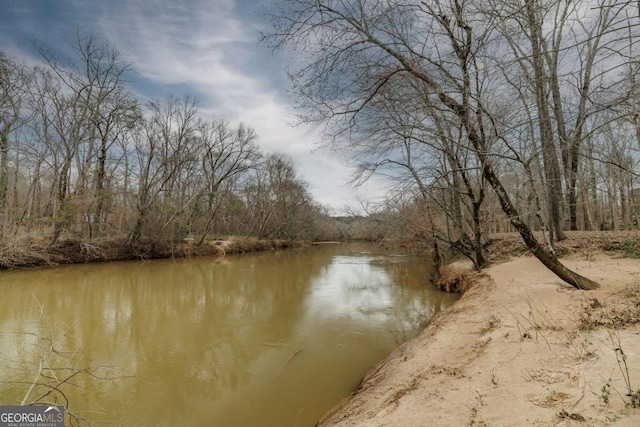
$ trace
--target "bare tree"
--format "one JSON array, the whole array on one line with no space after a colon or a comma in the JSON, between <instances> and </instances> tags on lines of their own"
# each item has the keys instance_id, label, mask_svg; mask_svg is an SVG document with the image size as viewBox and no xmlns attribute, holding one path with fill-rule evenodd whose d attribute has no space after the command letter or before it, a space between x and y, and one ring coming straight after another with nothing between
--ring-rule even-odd
<instances>
[{"instance_id":1,"label":"bare tree","mask_svg":"<svg viewBox=\"0 0 640 427\"><path fill-rule=\"evenodd\" d=\"M629 61L635 36L631 29L635 24L629 17L629 3L606 0L583 2L567 2L555 0L529 0L523 1L494 2L482 13L496 23L496 28L508 49L497 64L518 95L516 99L526 108L531 101L529 94L535 101L535 113L529 117L537 123L548 190L546 200L549 220L556 237L562 238L562 214L559 204L562 199L561 175L566 183L566 204L570 229L577 230L578 193L577 185L584 140L601 125L597 119L601 111L610 110L626 100L629 94L623 87L629 78L617 71ZM563 175L558 166L558 155L562 161Z\"/></svg>"},{"instance_id":2,"label":"bare tree","mask_svg":"<svg viewBox=\"0 0 640 427\"><path fill-rule=\"evenodd\" d=\"M204 197L205 215L206 221L197 244L201 245L211 229L213 222L226 198L231 191L238 177L244 173L256 167L260 158L260 153L255 142L257 137L254 130L241 124L234 131L226 121L218 121L202 125L200 130L202 167L204 186L200 194Z\"/></svg>"},{"instance_id":3,"label":"bare tree","mask_svg":"<svg viewBox=\"0 0 640 427\"><path fill-rule=\"evenodd\" d=\"M253 235L259 238L283 238L287 239L302 238L313 234L313 217L320 210L314 203L307 189L307 184L299 177L292 160L286 156L278 154L270 154L251 177L245 182L243 191L247 208L248 223L252 224L247 236Z\"/></svg>"},{"instance_id":4,"label":"bare tree","mask_svg":"<svg viewBox=\"0 0 640 427\"><path fill-rule=\"evenodd\" d=\"M474 164L475 156L469 156L469 151L465 144L465 135L458 122L452 121L438 112L428 97L421 96L424 88L417 88L406 79L398 77L389 82L379 93L379 99L372 101L366 113L360 112L367 117L352 127L358 131L358 137L350 142L350 150L355 151L358 168L354 182L359 183L369 178L373 173L382 174L395 183L394 193L412 192L415 186L426 210L431 209L429 203L438 205L438 210L447 216L446 231L437 230L434 221L428 221L433 228L431 235L454 250L469 258L477 270L486 267L487 262L483 253L484 240L480 214L485 195L485 184L481 171L482 165Z\"/></svg>"},{"instance_id":5,"label":"bare tree","mask_svg":"<svg viewBox=\"0 0 640 427\"><path fill-rule=\"evenodd\" d=\"M57 85L47 93L55 109L55 117L51 121L55 139L59 141L60 166L58 170L56 198L57 206L52 244L56 243L63 231L72 224L83 223L88 225L90 238L92 234L93 196L89 192L92 173L96 171L94 188L99 190L104 184L104 165L107 152L113 140L114 123L130 113L123 113L136 108L129 96L124 95L124 77L130 65L123 61L119 52L107 44L101 43L92 35L78 30L76 34L76 58L62 61L45 48L39 45L38 50L57 79ZM97 192L97 207L104 203L104 194ZM72 168L74 172L74 179L70 178Z\"/></svg>"},{"instance_id":6,"label":"bare tree","mask_svg":"<svg viewBox=\"0 0 640 427\"><path fill-rule=\"evenodd\" d=\"M129 243L135 243L142 237L144 226L149 223L148 236L155 235L167 227L163 225L163 215L168 215L171 223L175 217L170 213L180 209L174 197L180 186L181 180L188 178L188 169L197 159L194 141L197 125L197 104L190 96L180 99L170 96L164 103L152 102L147 105L151 115L137 130L134 136L135 177L138 185L136 207L137 212L133 227L129 233ZM158 208L155 217L150 218L151 209L154 205Z\"/></svg>"},{"instance_id":7,"label":"bare tree","mask_svg":"<svg viewBox=\"0 0 640 427\"><path fill-rule=\"evenodd\" d=\"M251 201L243 200L249 177L264 160L259 150L255 131L247 125L232 126L229 122L207 118L191 96L168 96L164 101L141 103L126 86L130 65L118 50L89 33L77 30L69 59L37 42L33 43L42 61L30 69L0 52L0 243L7 243L7 236L13 236L12 248L21 241L27 244L48 242L50 251L80 246L81 250L125 241L135 248L157 247L163 251L188 237L201 244L212 234L230 230L237 234L250 234L254 222L249 220L256 212ZM267 235L296 238L315 228L309 225L317 219L326 219L311 199L303 182L295 176L293 188L287 188L287 177L279 190L264 188L269 206L279 200L271 219L293 223L265 223ZM277 185L272 174L265 172L268 168L263 171L265 186ZM296 174L293 163L286 160L286 167ZM93 239L106 239L112 242L88 243ZM75 241L72 246L65 239Z\"/></svg>"},{"instance_id":8,"label":"bare tree","mask_svg":"<svg viewBox=\"0 0 640 427\"><path fill-rule=\"evenodd\" d=\"M9 136L19 122L25 119L21 110L25 99L26 92L25 88L29 83L29 78L28 73L25 67L18 64L6 57L4 53L0 52L0 236L4 231L6 225L7 215L7 207L9 176L9 164L10 150Z\"/></svg>"},{"instance_id":9,"label":"bare tree","mask_svg":"<svg viewBox=\"0 0 640 427\"><path fill-rule=\"evenodd\" d=\"M495 69L491 68L489 59L494 57L495 41L498 35L491 20L479 19L487 2L458 0L415 3L374 1L321 1L294 0L283 3L283 9L274 14L274 30L270 38L277 48L287 46L295 50L305 62L298 71L291 73L294 89L298 96L305 120L326 123L331 135L347 136L351 126L397 75L416 80L436 110L451 120L456 120L464 132L469 149L482 167L482 176L495 192L505 214L533 254L546 266L562 279L573 286L584 289L597 288L596 283L571 271L561 264L554 253L538 241L513 202L496 171L497 160L504 157L502 148L510 145L506 130L510 125L500 114L500 91L494 91ZM546 179L556 178L547 174Z\"/></svg>"}]
</instances>

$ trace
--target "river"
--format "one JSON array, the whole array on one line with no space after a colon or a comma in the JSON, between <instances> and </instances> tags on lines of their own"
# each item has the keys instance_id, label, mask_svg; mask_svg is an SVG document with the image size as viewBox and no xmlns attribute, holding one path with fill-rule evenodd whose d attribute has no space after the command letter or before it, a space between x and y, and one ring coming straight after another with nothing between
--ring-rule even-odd
<instances>
[{"instance_id":1,"label":"river","mask_svg":"<svg viewBox=\"0 0 640 427\"><path fill-rule=\"evenodd\" d=\"M402 342L415 335L432 315L453 303L458 296L437 291L428 284L429 267L423 258L399 253L381 253L372 246L354 244L335 244L292 250L214 258L103 263L0 273L0 404L13 405L43 397L42 401L68 404L68 410L77 417L118 426L272 426L311 427L323 414L357 387L364 374ZM46 394L50 387L66 379L55 392Z\"/></svg>"}]
</instances>

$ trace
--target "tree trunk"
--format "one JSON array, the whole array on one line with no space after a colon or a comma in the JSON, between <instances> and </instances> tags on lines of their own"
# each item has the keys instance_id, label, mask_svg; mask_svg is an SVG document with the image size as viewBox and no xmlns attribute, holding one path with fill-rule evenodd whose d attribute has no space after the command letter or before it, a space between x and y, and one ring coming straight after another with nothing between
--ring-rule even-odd
<instances>
[{"instance_id":1,"label":"tree trunk","mask_svg":"<svg viewBox=\"0 0 640 427\"><path fill-rule=\"evenodd\" d=\"M54 215L54 229L52 238L49 246L54 246L58 241L63 231L68 225L71 213L70 212L68 193L69 170L70 170L72 159L70 155L67 155L60 171L57 186L56 201L58 205L58 210L57 215Z\"/></svg>"},{"instance_id":2,"label":"tree trunk","mask_svg":"<svg viewBox=\"0 0 640 427\"><path fill-rule=\"evenodd\" d=\"M474 240L473 245L475 253L475 262L479 269L484 268L488 266L488 262L484 256L483 252L482 237L482 228L480 214L482 203L484 198L483 194L479 201L473 203L473 211L474 233ZM482 189L480 193L485 193Z\"/></svg>"},{"instance_id":3,"label":"tree trunk","mask_svg":"<svg viewBox=\"0 0 640 427\"><path fill-rule=\"evenodd\" d=\"M544 248L537 240L514 206L499 178L489 161L488 145L485 134L481 129L481 123L476 125L473 121L480 119L485 110L483 108L473 109L465 96L461 100L454 95L450 95L427 71L418 67L413 59L394 49L393 45L387 44L376 37L366 27L361 27L347 19L347 24L352 26L356 32L362 32L367 38L367 42L380 48L383 52L396 60L402 68L425 84L427 90L437 98L442 105L457 117L466 132L466 137L472 145L474 153L484 167L482 173L484 177L496 193L503 211L507 216L511 224L520 234L526 245L537 258L548 268L560 278L572 286L581 289L595 289L599 287L598 283L579 275L563 266L556 257ZM534 10L535 0L527 0L527 6L534 29L538 33ZM557 174L550 178L558 178L546 183L557 188L561 186L557 155L554 156ZM454 41L453 46L459 57L467 54L458 42ZM532 44L538 48L537 56L534 51L533 57L542 62L538 44L539 37L536 37ZM465 26L463 19L458 19L457 25L465 29L468 36L471 31L470 27ZM434 14L434 18L446 24L448 18ZM562 236L561 224L556 223L558 238ZM559 203L558 199L551 196L550 201ZM533 84L544 85L544 81L537 81ZM549 111L547 107L546 112L550 123ZM551 139L546 142L554 143ZM563 194L559 192L555 196Z\"/></svg>"},{"instance_id":4,"label":"tree trunk","mask_svg":"<svg viewBox=\"0 0 640 427\"><path fill-rule=\"evenodd\" d=\"M520 218L519 214L514 207L506 191L490 166L487 166L484 170L484 175L487 180L495 191L499 199L503 210L510 219L511 223L520 234L526 245L538 260L561 279L567 283L579 289L588 290L598 289L599 284L570 270L560 263L556 256L539 243L529 228Z\"/></svg>"},{"instance_id":5,"label":"tree trunk","mask_svg":"<svg viewBox=\"0 0 640 427\"><path fill-rule=\"evenodd\" d=\"M532 62L534 70L534 85L540 132L546 183L548 190L547 198L549 212L550 230L557 240L562 240L566 238L564 234L560 204L562 197L561 177L554 141L546 87L548 80L544 71L544 59L541 49L541 39L539 23L536 17L536 0L527 0L526 3L532 50Z\"/></svg>"},{"instance_id":6,"label":"tree trunk","mask_svg":"<svg viewBox=\"0 0 640 427\"><path fill-rule=\"evenodd\" d=\"M96 201L96 205L94 215L93 222L96 226L97 233L102 233L102 219L105 199L106 199L105 185L104 185L106 174L107 145L105 139L102 140L98 159L97 170L95 180L94 197Z\"/></svg>"},{"instance_id":7,"label":"tree trunk","mask_svg":"<svg viewBox=\"0 0 640 427\"><path fill-rule=\"evenodd\" d=\"M7 204L8 182L8 178L9 174L8 169L8 161L9 149L8 132L4 128L0 135L0 236L4 236L4 227L7 220Z\"/></svg>"},{"instance_id":8,"label":"tree trunk","mask_svg":"<svg viewBox=\"0 0 640 427\"><path fill-rule=\"evenodd\" d=\"M528 226L521 218L520 214L514 206L508 194L487 158L485 143L471 122L464 108L455 100L441 90L438 94L440 100L458 116L467 132L468 137L484 167L482 172L484 177L495 192L503 210L512 225L520 234L529 250L550 270L565 282L579 289L590 290L599 288L599 284L570 270L560 263L556 256L539 243Z\"/></svg>"}]
</instances>

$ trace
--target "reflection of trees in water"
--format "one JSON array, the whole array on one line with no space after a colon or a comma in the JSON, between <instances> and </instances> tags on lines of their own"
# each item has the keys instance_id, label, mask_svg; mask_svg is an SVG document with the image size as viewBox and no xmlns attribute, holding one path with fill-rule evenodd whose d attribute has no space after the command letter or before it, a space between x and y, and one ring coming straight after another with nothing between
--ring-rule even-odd
<instances>
[{"instance_id":1,"label":"reflection of trees in water","mask_svg":"<svg viewBox=\"0 0 640 427\"><path fill-rule=\"evenodd\" d=\"M26 326L30 315L25 308L35 306L28 288L33 287L49 316L68 325L68 336L61 338L86 350L85 357L96 363L116 363L144 381L129 381L122 391L130 397L128 404L142 406L152 395L153 407L191 407L194 396L189 393L175 393L173 389L187 382L196 387L201 398L211 400L219 396L223 389L234 389L247 380L247 370L265 349L264 343L287 342L301 312L311 280L332 257L320 251L311 263L303 251L288 251L237 257L222 263L205 258L174 262L124 263L69 267L55 270L27 272L19 275L24 286L7 296L12 303L2 310L2 324L11 321L14 329ZM91 392L116 403L122 383L97 383ZM22 358L28 358L28 346L23 346Z\"/></svg>"},{"instance_id":2,"label":"reflection of trees in water","mask_svg":"<svg viewBox=\"0 0 640 427\"><path fill-rule=\"evenodd\" d=\"M371 263L377 267L384 270L393 286L387 286L387 290L392 301L386 329L396 344L400 344L410 338L425 325L428 320L435 314L450 305L460 297L456 294L446 293L436 289L428 280L432 272L432 267L429 261L420 257L410 256L378 256Z\"/></svg>"},{"instance_id":3,"label":"reflection of trees in water","mask_svg":"<svg viewBox=\"0 0 640 427\"><path fill-rule=\"evenodd\" d=\"M201 405L208 407L227 390L236 390L251 379L250 367L275 346L291 341L295 328L304 316L312 284L329 275L334 255L362 256L366 247L334 245L300 250L246 255L219 260L207 258L173 261L134 262L73 266L52 270L7 273L14 284L6 290L4 302L0 302L0 326L2 331L28 329L30 320L38 317L38 309L31 294L36 294L50 318L68 326L66 336L59 338L68 345L84 349L84 360L93 365L117 365L123 374L135 374L137 379L83 384L77 397L88 408L110 412L116 407L122 413L135 413L142 417L161 408L188 409ZM375 316L395 343L403 341L424 319L450 303L456 297L433 290L427 282L428 266L420 260L408 257L392 257L369 253L373 273L366 278L380 277L378 282L354 281L349 290L356 302L361 287L368 289L372 312L363 307L361 314ZM22 359L29 358L29 345L19 346ZM332 330L340 331L345 326L337 321ZM384 298L384 304L376 304L376 298Z\"/></svg>"}]
</instances>

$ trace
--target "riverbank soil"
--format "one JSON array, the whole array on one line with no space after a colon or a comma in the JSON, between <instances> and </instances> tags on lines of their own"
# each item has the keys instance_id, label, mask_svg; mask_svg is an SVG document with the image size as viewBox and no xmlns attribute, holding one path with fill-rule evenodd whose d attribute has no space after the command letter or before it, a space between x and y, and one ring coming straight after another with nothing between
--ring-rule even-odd
<instances>
[{"instance_id":1,"label":"riverbank soil","mask_svg":"<svg viewBox=\"0 0 640 427\"><path fill-rule=\"evenodd\" d=\"M577 239L562 244L573 248L562 260L568 267L602 284L597 291L580 291L563 283L531 256L519 255L486 270L453 306L436 315L420 335L399 348L368 374L357 391L326 415L319 425L326 426L639 426L640 420L640 260L621 256L634 256L633 247L627 243L627 237L608 236L610 246L601 242L585 245ZM512 249L493 251L505 261L508 253L519 253ZM465 264L456 264L455 269L469 269ZM603 246L617 251L602 252Z\"/></svg>"},{"instance_id":2,"label":"riverbank soil","mask_svg":"<svg viewBox=\"0 0 640 427\"><path fill-rule=\"evenodd\" d=\"M265 240L247 239L230 241L226 240L214 240L206 241L200 245L196 245L192 240L186 239L182 241L141 241L131 244L124 240L101 240L86 242L75 240L66 240L50 245L42 241L11 242L0 246L0 269L11 269L84 263L130 260L143 260L169 258L179 258L197 256L221 256L232 254L298 247L302 246L303 242L273 239Z\"/></svg>"}]
</instances>

